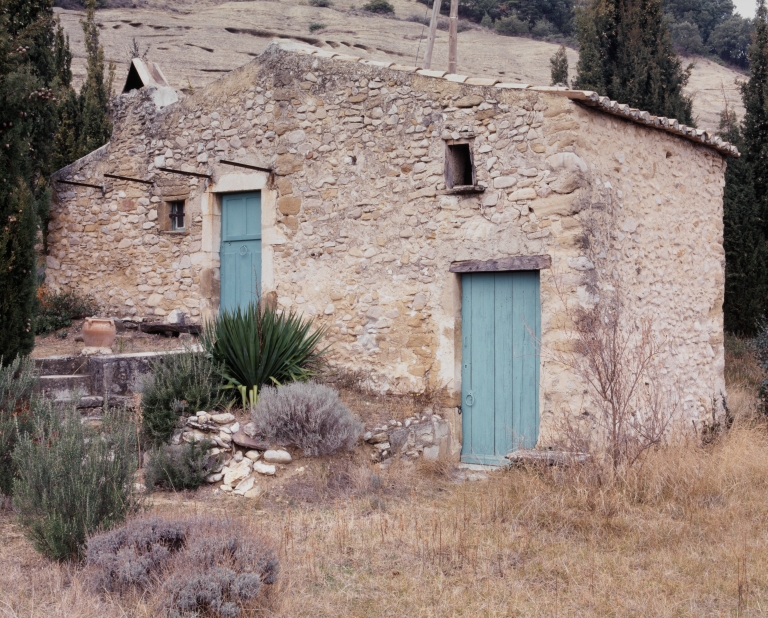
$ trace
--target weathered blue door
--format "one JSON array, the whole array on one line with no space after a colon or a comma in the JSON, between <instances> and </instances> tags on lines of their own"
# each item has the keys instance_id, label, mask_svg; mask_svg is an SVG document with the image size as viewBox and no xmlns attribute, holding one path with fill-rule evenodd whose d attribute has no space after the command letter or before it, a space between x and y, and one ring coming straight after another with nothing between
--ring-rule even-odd
<instances>
[{"instance_id":1,"label":"weathered blue door","mask_svg":"<svg viewBox=\"0 0 768 618\"><path fill-rule=\"evenodd\" d=\"M220 257L221 265L221 287L220 306L221 310L236 308L256 299L260 291L261 271L261 196L259 192L223 195L222 202L221 237Z\"/></svg>"},{"instance_id":2,"label":"weathered blue door","mask_svg":"<svg viewBox=\"0 0 768 618\"><path fill-rule=\"evenodd\" d=\"M539 363L538 344L540 333L539 271L514 271L464 274L462 278L462 425L463 431L462 462L483 464L501 464L505 455L513 449L534 447L537 439L539 422L538 395L539 387Z\"/></svg>"}]
</instances>

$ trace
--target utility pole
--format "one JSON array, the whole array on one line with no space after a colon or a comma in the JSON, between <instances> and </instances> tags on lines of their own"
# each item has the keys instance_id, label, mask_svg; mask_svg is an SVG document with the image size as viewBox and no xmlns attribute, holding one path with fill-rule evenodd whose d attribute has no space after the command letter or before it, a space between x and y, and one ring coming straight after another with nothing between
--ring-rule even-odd
<instances>
[{"instance_id":1,"label":"utility pole","mask_svg":"<svg viewBox=\"0 0 768 618\"><path fill-rule=\"evenodd\" d=\"M451 0L449 19L449 48L448 69L448 73L453 74L457 73L457 44L458 8L459 0Z\"/></svg>"},{"instance_id":2,"label":"utility pole","mask_svg":"<svg viewBox=\"0 0 768 618\"><path fill-rule=\"evenodd\" d=\"M427 43L423 63L423 69L430 69L434 44L436 35L437 24L440 8L441 8L442 0L433 0L433 8L430 23Z\"/></svg>"}]
</instances>

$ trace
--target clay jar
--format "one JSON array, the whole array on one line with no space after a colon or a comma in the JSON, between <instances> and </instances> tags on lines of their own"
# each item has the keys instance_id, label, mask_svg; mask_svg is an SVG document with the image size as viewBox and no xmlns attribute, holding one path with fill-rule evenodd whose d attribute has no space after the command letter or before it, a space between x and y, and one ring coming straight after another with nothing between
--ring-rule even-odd
<instances>
[{"instance_id":1,"label":"clay jar","mask_svg":"<svg viewBox=\"0 0 768 618\"><path fill-rule=\"evenodd\" d=\"M115 340L116 334L116 327L112 318L86 318L82 328L83 341L87 347L111 348Z\"/></svg>"}]
</instances>

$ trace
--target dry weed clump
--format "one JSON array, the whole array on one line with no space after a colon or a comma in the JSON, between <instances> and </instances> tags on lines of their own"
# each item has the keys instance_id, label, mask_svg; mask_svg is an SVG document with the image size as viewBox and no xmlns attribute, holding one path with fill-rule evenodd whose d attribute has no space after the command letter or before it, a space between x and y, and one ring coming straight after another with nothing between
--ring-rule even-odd
<instances>
[{"instance_id":1,"label":"dry weed clump","mask_svg":"<svg viewBox=\"0 0 768 618\"><path fill-rule=\"evenodd\" d=\"M370 498L349 499L332 509L295 509L285 514L281 545L286 564L285 583L295 593L280 600L280 616L341 615L425 615L499 616L520 615L694 616L731 614L760 616L768 598L768 554L762 550L768 542L763 520L768 511L768 433L758 426L736 427L705 448L692 443L649 449L640 465L632 466L621 480L598 484L588 468L560 468L515 469L494 475L486 482L458 484L431 479L428 487L416 487L408 500L389 498L385 509L370 509Z\"/></svg>"}]
</instances>

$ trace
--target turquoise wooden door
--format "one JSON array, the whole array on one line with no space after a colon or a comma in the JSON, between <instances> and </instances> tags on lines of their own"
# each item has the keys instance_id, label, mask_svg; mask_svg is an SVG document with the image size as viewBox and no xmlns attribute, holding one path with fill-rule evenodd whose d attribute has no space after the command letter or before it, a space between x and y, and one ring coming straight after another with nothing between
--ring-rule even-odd
<instances>
[{"instance_id":1,"label":"turquoise wooden door","mask_svg":"<svg viewBox=\"0 0 768 618\"><path fill-rule=\"evenodd\" d=\"M462 425L463 431L462 462L482 464L502 464L507 453L518 448L533 448L538 437L539 415L539 357L537 344L540 334L539 270L466 274L462 276Z\"/></svg>"},{"instance_id":2,"label":"turquoise wooden door","mask_svg":"<svg viewBox=\"0 0 768 618\"><path fill-rule=\"evenodd\" d=\"M224 195L222 201L221 238L220 256L221 266L221 284L220 309L231 309L243 306L257 298L260 291L261 271L261 196L259 192Z\"/></svg>"}]
</instances>

